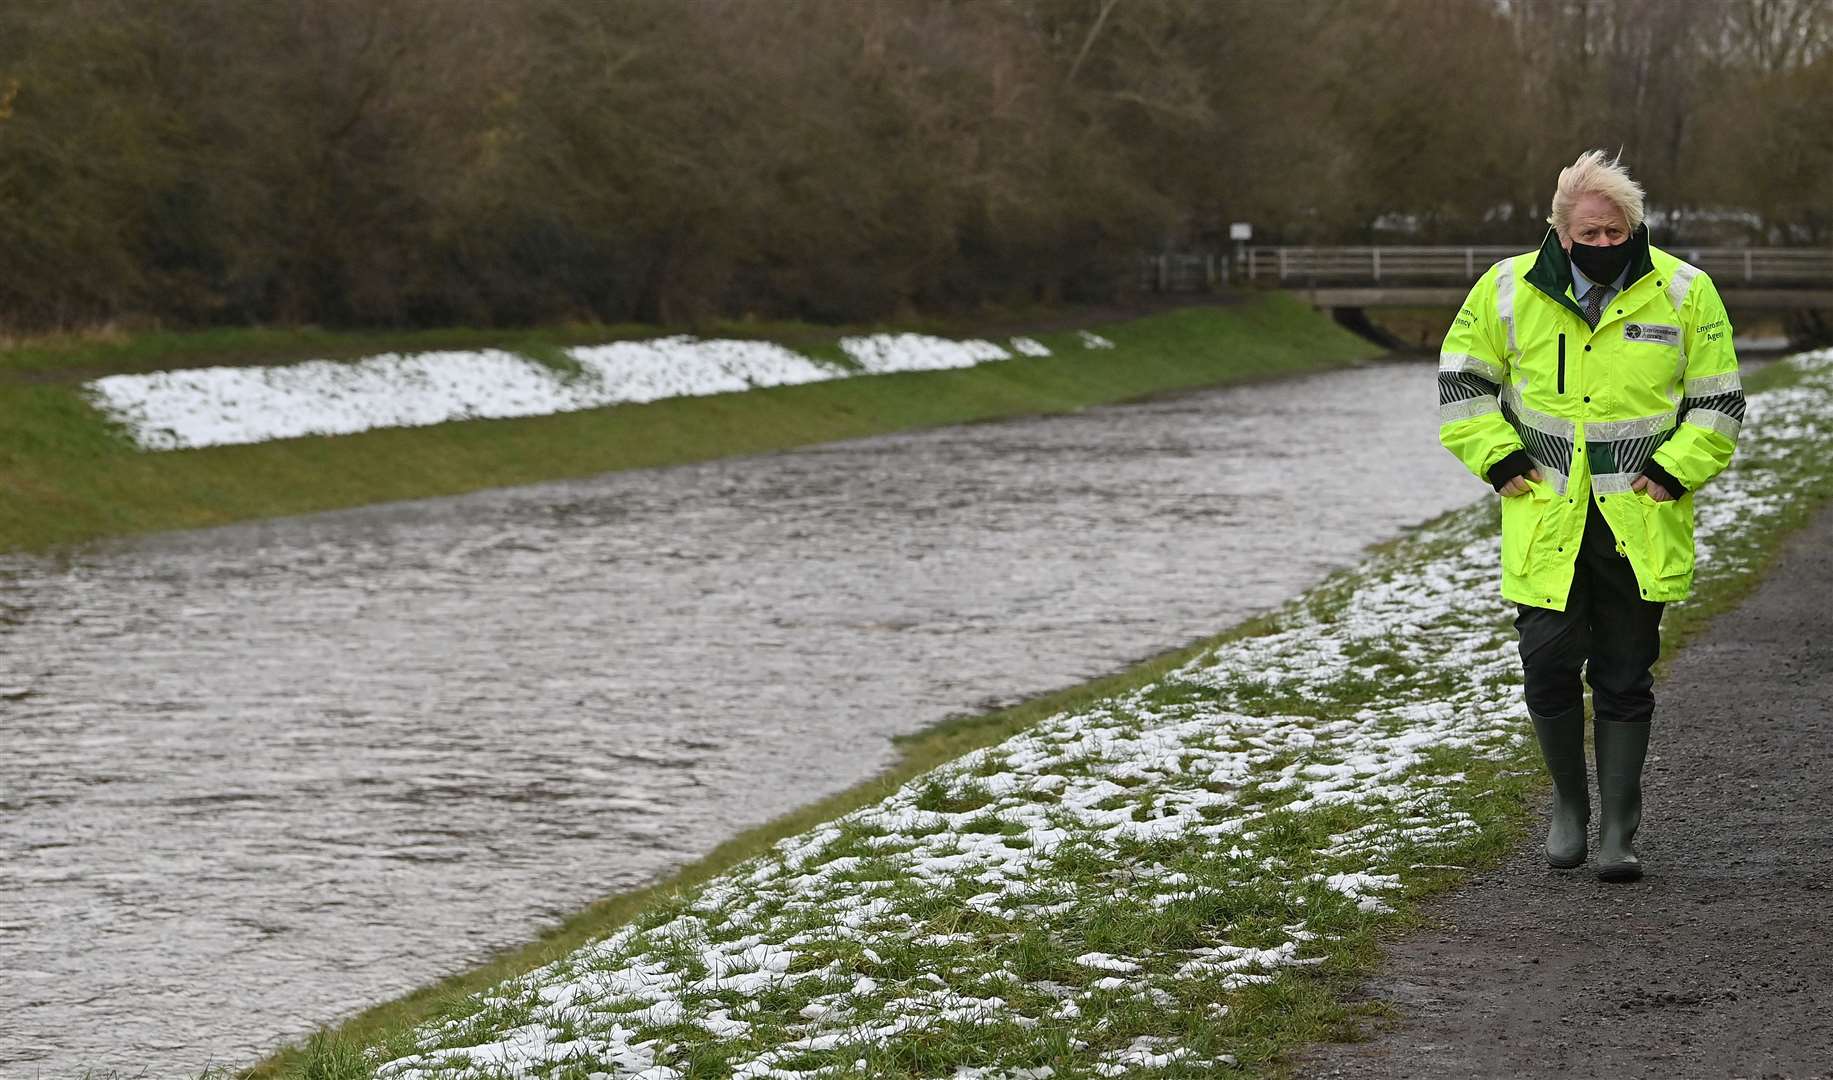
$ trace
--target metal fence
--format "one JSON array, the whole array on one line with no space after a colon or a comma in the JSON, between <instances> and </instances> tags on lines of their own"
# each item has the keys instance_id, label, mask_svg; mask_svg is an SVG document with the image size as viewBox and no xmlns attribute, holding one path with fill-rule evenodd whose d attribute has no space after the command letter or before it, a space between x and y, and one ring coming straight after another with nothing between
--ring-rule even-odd
<instances>
[{"instance_id":1,"label":"metal fence","mask_svg":"<svg viewBox=\"0 0 1833 1080\"><path fill-rule=\"evenodd\" d=\"M1163 253L1141 256L1139 267L1139 288L1149 292L1199 292L1216 290L1229 280L1231 268L1229 256L1210 253Z\"/></svg>"}]
</instances>

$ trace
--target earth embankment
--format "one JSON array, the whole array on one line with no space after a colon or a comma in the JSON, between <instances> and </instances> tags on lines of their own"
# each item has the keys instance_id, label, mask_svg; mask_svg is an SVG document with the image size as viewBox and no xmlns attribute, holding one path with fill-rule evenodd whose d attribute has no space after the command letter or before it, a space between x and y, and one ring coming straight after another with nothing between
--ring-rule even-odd
<instances>
[{"instance_id":1,"label":"earth embankment","mask_svg":"<svg viewBox=\"0 0 1833 1080\"><path fill-rule=\"evenodd\" d=\"M89 402L82 380L111 372L260 361L227 342L200 335L195 355L180 341L161 341L151 353L138 342L64 352L18 349L0 354L0 551L46 549L103 537L219 524L765 452L837 440L979 420L1064 412L1157 394L1340 366L1380 351L1294 298L1271 294L1034 334L1051 352L960 369L901 373L503 420L482 420L146 454ZM835 329L779 324L747 331L813 356L838 355ZM1092 329L1113 347L1087 348L1081 334ZM555 340L529 338L533 355L558 348ZM465 331L468 345L514 344L488 341ZM312 342L346 356L349 344ZM299 360L297 343L280 350Z\"/></svg>"}]
</instances>

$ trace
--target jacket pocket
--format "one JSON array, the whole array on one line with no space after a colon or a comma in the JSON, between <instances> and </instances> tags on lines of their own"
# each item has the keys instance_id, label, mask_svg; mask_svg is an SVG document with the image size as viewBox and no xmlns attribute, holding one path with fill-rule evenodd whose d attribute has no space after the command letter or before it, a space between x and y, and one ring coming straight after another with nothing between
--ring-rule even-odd
<instances>
[{"instance_id":1,"label":"jacket pocket","mask_svg":"<svg viewBox=\"0 0 1833 1080\"><path fill-rule=\"evenodd\" d=\"M1676 500L1658 502L1640 491L1637 495L1647 528L1649 561L1658 577L1664 579L1685 576L1692 571L1695 559L1693 510L1691 493Z\"/></svg>"},{"instance_id":2,"label":"jacket pocket","mask_svg":"<svg viewBox=\"0 0 1833 1080\"><path fill-rule=\"evenodd\" d=\"M1547 515L1547 510L1555 494L1545 482L1528 481L1531 489L1526 494L1501 498L1502 534L1502 560L1505 570L1516 575L1528 574L1535 551L1535 543Z\"/></svg>"},{"instance_id":3,"label":"jacket pocket","mask_svg":"<svg viewBox=\"0 0 1833 1080\"><path fill-rule=\"evenodd\" d=\"M1557 373L1556 390L1558 394L1563 395L1565 391L1566 351L1566 336L1562 331L1557 338Z\"/></svg>"}]
</instances>

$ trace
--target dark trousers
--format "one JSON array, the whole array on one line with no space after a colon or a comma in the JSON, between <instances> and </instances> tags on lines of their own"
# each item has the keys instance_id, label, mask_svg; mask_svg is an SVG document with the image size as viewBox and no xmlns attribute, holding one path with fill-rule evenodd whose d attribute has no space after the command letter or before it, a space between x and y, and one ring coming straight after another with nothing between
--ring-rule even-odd
<instances>
[{"instance_id":1,"label":"dark trousers","mask_svg":"<svg viewBox=\"0 0 1833 1080\"><path fill-rule=\"evenodd\" d=\"M1660 653L1659 624L1665 604L1644 600L1627 558L1618 552L1614 535L1593 501L1590 506L1566 608L1564 612L1519 605L1515 625L1519 633L1527 706L1532 713L1550 719L1582 706L1581 668L1593 692L1594 715L1600 720L1648 722L1654 710L1652 666Z\"/></svg>"}]
</instances>

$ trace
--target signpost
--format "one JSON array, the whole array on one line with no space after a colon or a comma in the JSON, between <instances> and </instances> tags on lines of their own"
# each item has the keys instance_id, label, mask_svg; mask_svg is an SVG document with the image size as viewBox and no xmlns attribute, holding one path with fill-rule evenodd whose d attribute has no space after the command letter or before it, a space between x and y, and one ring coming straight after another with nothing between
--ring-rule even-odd
<instances>
[{"instance_id":1,"label":"signpost","mask_svg":"<svg viewBox=\"0 0 1833 1080\"><path fill-rule=\"evenodd\" d=\"M1252 237L1252 224L1247 222L1234 222L1229 225L1229 237L1234 243L1234 251L1233 264L1237 269L1245 265L1244 259L1246 244Z\"/></svg>"}]
</instances>

